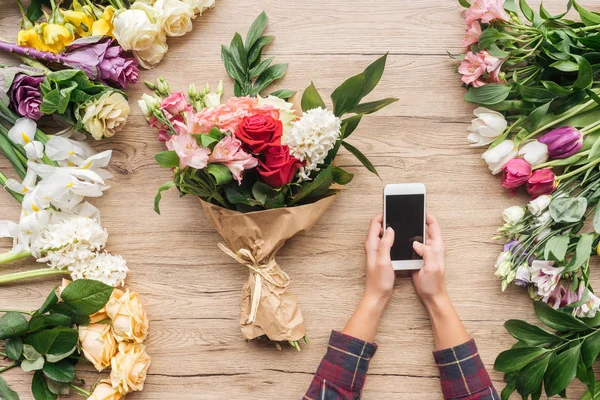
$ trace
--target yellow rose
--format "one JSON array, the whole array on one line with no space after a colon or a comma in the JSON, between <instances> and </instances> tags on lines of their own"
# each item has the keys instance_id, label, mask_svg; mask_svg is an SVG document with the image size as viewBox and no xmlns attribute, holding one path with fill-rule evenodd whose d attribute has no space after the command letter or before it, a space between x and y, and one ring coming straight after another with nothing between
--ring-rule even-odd
<instances>
[{"instance_id":1,"label":"yellow rose","mask_svg":"<svg viewBox=\"0 0 600 400\"><path fill-rule=\"evenodd\" d=\"M109 36L114 37L112 32L113 28L112 21L115 10L112 6L107 6L104 11L101 18L95 21L92 25L92 35L96 36L97 35Z\"/></svg>"},{"instance_id":2,"label":"yellow rose","mask_svg":"<svg viewBox=\"0 0 600 400\"><path fill-rule=\"evenodd\" d=\"M151 360L146 352L143 344L133 343L120 343L118 347L118 351L111 361L111 369L110 379L112 386L118 389L122 394L126 394L132 391L142 391L146 377L147 371L150 366Z\"/></svg>"},{"instance_id":3,"label":"yellow rose","mask_svg":"<svg viewBox=\"0 0 600 400\"><path fill-rule=\"evenodd\" d=\"M73 25L77 28L77 34L81 37L86 37L91 35L92 27L94 20L93 16L84 11L64 10L66 11L62 11L65 22L69 23Z\"/></svg>"},{"instance_id":4,"label":"yellow rose","mask_svg":"<svg viewBox=\"0 0 600 400\"><path fill-rule=\"evenodd\" d=\"M109 319L104 307L102 309L95 313L91 315L90 316L90 324L94 324Z\"/></svg>"},{"instance_id":5,"label":"yellow rose","mask_svg":"<svg viewBox=\"0 0 600 400\"><path fill-rule=\"evenodd\" d=\"M110 365L111 361L117 350L117 342L111 331L111 326L107 324L94 324L79 327L79 340L82 351L86 359L93 363L97 370L101 371Z\"/></svg>"},{"instance_id":6,"label":"yellow rose","mask_svg":"<svg viewBox=\"0 0 600 400\"><path fill-rule=\"evenodd\" d=\"M105 137L107 138L112 136L124 126L127 120L130 110L128 102L121 93L114 91L108 91L99 98L84 105L81 119L84 129L92 135L95 139L99 140Z\"/></svg>"},{"instance_id":7,"label":"yellow rose","mask_svg":"<svg viewBox=\"0 0 600 400\"><path fill-rule=\"evenodd\" d=\"M51 52L58 53L74 40L74 36L72 32L65 26L56 24L42 23L40 26L43 40L46 45Z\"/></svg>"},{"instance_id":8,"label":"yellow rose","mask_svg":"<svg viewBox=\"0 0 600 400\"><path fill-rule=\"evenodd\" d=\"M17 45L25 47L34 48L41 51L49 51L49 49L44 42L42 38L38 32L33 28L29 28L31 29L23 30L18 32L17 41Z\"/></svg>"},{"instance_id":9,"label":"yellow rose","mask_svg":"<svg viewBox=\"0 0 600 400\"><path fill-rule=\"evenodd\" d=\"M124 292L115 288L111 297L105 307L107 314L112 321L113 333L118 341L133 341L140 344L147 336L148 330L148 319L145 311L138 294L127 290Z\"/></svg>"},{"instance_id":10,"label":"yellow rose","mask_svg":"<svg viewBox=\"0 0 600 400\"><path fill-rule=\"evenodd\" d=\"M95 387L91 395L87 400L119 400L123 398L123 396L117 389L112 387L110 380L101 380Z\"/></svg>"}]
</instances>

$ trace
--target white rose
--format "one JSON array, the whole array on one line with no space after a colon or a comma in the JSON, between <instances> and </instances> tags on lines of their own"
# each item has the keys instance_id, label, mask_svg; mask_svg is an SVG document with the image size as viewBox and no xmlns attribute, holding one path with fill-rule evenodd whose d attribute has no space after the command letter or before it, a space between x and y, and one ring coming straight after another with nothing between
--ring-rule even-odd
<instances>
[{"instance_id":1,"label":"white rose","mask_svg":"<svg viewBox=\"0 0 600 400\"><path fill-rule=\"evenodd\" d=\"M515 146L513 141L509 140L505 140L496 146L487 150L487 151L482 154L482 158L486 161L491 172L495 175L502 171L502 168L507 162L516 157L517 153Z\"/></svg>"},{"instance_id":2,"label":"white rose","mask_svg":"<svg viewBox=\"0 0 600 400\"><path fill-rule=\"evenodd\" d=\"M471 125L468 129L469 133L467 140L474 146L481 146L486 145L492 142L502 134L507 127L507 123L503 115L495 111L483 107L479 107L474 110L474 114L477 118L472 120Z\"/></svg>"},{"instance_id":3,"label":"white rose","mask_svg":"<svg viewBox=\"0 0 600 400\"><path fill-rule=\"evenodd\" d=\"M528 203L528 208L531 213L535 216L539 216L549 205L551 201L551 196L547 195L541 195Z\"/></svg>"},{"instance_id":4,"label":"white rose","mask_svg":"<svg viewBox=\"0 0 600 400\"><path fill-rule=\"evenodd\" d=\"M152 45L160 31L160 27L153 21L146 11L132 8L132 9L116 12L113 21L113 34L119 44L124 50L141 51L147 49Z\"/></svg>"},{"instance_id":5,"label":"white rose","mask_svg":"<svg viewBox=\"0 0 600 400\"><path fill-rule=\"evenodd\" d=\"M155 10L159 13L159 23L163 32L168 36L175 37L184 35L192 30L192 19L194 16L193 8L189 5L179 0L158 0L154 5Z\"/></svg>"},{"instance_id":6,"label":"white rose","mask_svg":"<svg viewBox=\"0 0 600 400\"><path fill-rule=\"evenodd\" d=\"M180 0L184 3L190 6L195 14L200 14L207 9L214 7L215 3L215 0Z\"/></svg>"},{"instance_id":7,"label":"white rose","mask_svg":"<svg viewBox=\"0 0 600 400\"><path fill-rule=\"evenodd\" d=\"M523 157L532 167L543 163L548 160L548 149L547 145L536 140L530 142L526 144L519 150L518 155Z\"/></svg>"},{"instance_id":8,"label":"white rose","mask_svg":"<svg viewBox=\"0 0 600 400\"><path fill-rule=\"evenodd\" d=\"M161 61L168 50L168 46L166 42L166 37L160 37L160 34L151 45L147 49L139 51L134 52L134 55L140 66L146 69L150 69Z\"/></svg>"},{"instance_id":9,"label":"white rose","mask_svg":"<svg viewBox=\"0 0 600 400\"><path fill-rule=\"evenodd\" d=\"M514 206L507 208L503 211L502 216L505 222L510 225L514 225L520 222L523 218L525 214L523 207L517 206Z\"/></svg>"}]
</instances>

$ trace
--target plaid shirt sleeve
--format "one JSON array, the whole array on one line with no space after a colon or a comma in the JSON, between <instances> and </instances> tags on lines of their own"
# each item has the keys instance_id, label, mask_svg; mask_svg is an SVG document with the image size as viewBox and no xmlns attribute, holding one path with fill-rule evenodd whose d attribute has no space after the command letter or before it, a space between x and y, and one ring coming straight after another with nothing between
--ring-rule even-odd
<instances>
[{"instance_id":1,"label":"plaid shirt sleeve","mask_svg":"<svg viewBox=\"0 0 600 400\"><path fill-rule=\"evenodd\" d=\"M465 400L500 400L486 369L479 355L475 342L472 338L471 340L461 345L451 348L433 352L434 358L439 370L442 390L445 399L450 400L456 399Z\"/></svg>"},{"instance_id":2,"label":"plaid shirt sleeve","mask_svg":"<svg viewBox=\"0 0 600 400\"><path fill-rule=\"evenodd\" d=\"M377 349L377 345L349 336L337 331L332 331L330 338L327 352L322 360L308 390L302 400L346 400L359 399L365 380L370 361Z\"/></svg>"}]
</instances>

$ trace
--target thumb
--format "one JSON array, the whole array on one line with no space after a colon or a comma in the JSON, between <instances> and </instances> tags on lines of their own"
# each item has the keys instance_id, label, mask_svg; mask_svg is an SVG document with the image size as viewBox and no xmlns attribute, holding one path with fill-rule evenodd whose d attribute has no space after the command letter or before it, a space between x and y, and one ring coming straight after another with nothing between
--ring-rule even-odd
<instances>
[{"instance_id":1,"label":"thumb","mask_svg":"<svg viewBox=\"0 0 600 400\"><path fill-rule=\"evenodd\" d=\"M426 245L417 241L414 241L413 244L413 248L418 255L422 257L424 256L426 249Z\"/></svg>"}]
</instances>

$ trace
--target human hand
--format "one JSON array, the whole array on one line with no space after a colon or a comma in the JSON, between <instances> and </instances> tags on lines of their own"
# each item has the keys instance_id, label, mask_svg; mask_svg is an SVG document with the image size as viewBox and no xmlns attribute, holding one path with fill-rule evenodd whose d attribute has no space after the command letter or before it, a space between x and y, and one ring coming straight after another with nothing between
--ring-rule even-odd
<instances>
[{"instance_id":1,"label":"human hand","mask_svg":"<svg viewBox=\"0 0 600 400\"><path fill-rule=\"evenodd\" d=\"M426 245L418 242L413 242L413 247L416 253L423 257L423 267L419 270L413 271L412 277L417 293L426 307L430 307L440 300L444 300L448 297L446 288L445 277L445 248L440 226L436 218L428 212L426 220L427 226L427 238Z\"/></svg>"},{"instance_id":2,"label":"human hand","mask_svg":"<svg viewBox=\"0 0 600 400\"><path fill-rule=\"evenodd\" d=\"M390 253L394 241L395 235L393 229L388 227L380 238L384 214L380 213L372 219L365 244L366 260L366 283L364 296L385 308L392 294L395 281L395 273L392 265Z\"/></svg>"}]
</instances>

